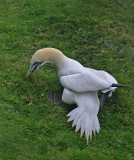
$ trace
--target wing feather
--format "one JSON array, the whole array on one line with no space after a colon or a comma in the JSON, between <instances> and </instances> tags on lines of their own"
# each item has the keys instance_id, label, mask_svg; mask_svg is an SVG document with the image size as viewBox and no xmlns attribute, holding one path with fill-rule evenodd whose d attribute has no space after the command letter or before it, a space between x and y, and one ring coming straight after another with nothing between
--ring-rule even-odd
<instances>
[{"instance_id":1,"label":"wing feather","mask_svg":"<svg viewBox=\"0 0 134 160\"><path fill-rule=\"evenodd\" d=\"M70 90L72 90L78 92L92 91L96 91L104 89L111 87L112 83L109 82L90 72L85 70L86 71L84 71L80 73L71 75L63 76L60 78L60 83L61 81L62 86Z\"/></svg>"}]
</instances>

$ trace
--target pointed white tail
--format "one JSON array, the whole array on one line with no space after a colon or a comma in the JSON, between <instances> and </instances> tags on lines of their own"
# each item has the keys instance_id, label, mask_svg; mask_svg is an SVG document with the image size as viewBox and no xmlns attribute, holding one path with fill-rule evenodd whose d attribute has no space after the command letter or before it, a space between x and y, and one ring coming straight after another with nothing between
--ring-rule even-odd
<instances>
[{"instance_id":1,"label":"pointed white tail","mask_svg":"<svg viewBox=\"0 0 134 160\"><path fill-rule=\"evenodd\" d=\"M95 134L96 132L99 133L100 129L100 127L97 115L96 114L92 114L86 113L84 109L79 107L78 107L76 108L68 114L66 115L69 117L68 122L73 121L72 126L72 127L76 126L76 128L75 132L77 132L80 128L81 130L81 135L80 135L81 137L84 133L85 131L85 135L87 140L87 144L88 144L89 136L91 140L92 136L92 132L93 133Z\"/></svg>"}]
</instances>

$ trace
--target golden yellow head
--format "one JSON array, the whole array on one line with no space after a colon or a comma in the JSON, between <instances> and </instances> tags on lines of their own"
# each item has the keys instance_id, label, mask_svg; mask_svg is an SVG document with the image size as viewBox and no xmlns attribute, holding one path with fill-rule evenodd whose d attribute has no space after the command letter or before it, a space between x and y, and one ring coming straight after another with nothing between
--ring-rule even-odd
<instances>
[{"instance_id":1,"label":"golden yellow head","mask_svg":"<svg viewBox=\"0 0 134 160\"><path fill-rule=\"evenodd\" d=\"M43 65L46 63L51 63L55 65L57 67L61 64L64 58L65 57L63 53L57 49L53 48L45 48L43 49L39 49L41 50L36 51L32 57L30 67L27 75L29 76L32 73L36 71Z\"/></svg>"}]
</instances>

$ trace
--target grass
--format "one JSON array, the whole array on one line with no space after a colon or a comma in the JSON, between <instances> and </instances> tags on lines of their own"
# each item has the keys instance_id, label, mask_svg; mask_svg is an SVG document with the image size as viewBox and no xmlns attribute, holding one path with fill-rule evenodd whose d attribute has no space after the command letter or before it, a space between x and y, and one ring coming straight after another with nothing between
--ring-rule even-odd
<instances>
[{"instance_id":1,"label":"grass","mask_svg":"<svg viewBox=\"0 0 134 160\"><path fill-rule=\"evenodd\" d=\"M94 137L87 147L85 137L80 138L79 133L75 133L73 128L71 128L71 123L66 123L67 119L66 114L75 106L61 105L56 105L47 98L49 94L54 93L61 98L63 88L60 84L55 70L52 65L47 65L41 68L31 79L27 79L26 74L28 70L31 57L36 50L46 47L54 47L59 49L69 57L77 60L85 66L88 67L105 70L113 75L120 83L134 86L134 4L133 0L79 0L45 0L21 0L0 0L0 40L1 44L0 55L0 160L92 160L90 159L99 160L109 160L113 159L124 160L134 160L134 91L130 89L117 89L111 98L108 99L103 110L99 112L99 117L101 128L101 132Z\"/></svg>"}]
</instances>

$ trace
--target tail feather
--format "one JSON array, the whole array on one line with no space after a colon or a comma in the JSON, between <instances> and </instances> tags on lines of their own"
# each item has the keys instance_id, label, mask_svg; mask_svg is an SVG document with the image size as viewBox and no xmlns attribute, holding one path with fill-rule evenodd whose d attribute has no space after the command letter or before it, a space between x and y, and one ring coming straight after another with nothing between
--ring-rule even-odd
<instances>
[{"instance_id":1,"label":"tail feather","mask_svg":"<svg viewBox=\"0 0 134 160\"><path fill-rule=\"evenodd\" d=\"M80 109L79 110L74 118L75 125L76 124L78 124L78 120L81 119L81 115L83 115L83 111L84 110Z\"/></svg>"},{"instance_id":2,"label":"tail feather","mask_svg":"<svg viewBox=\"0 0 134 160\"><path fill-rule=\"evenodd\" d=\"M78 110L74 109L72 113L71 112L66 116L70 116L70 119L69 117L68 122L72 121L72 119L73 121L76 116L78 112Z\"/></svg>"},{"instance_id":3,"label":"tail feather","mask_svg":"<svg viewBox=\"0 0 134 160\"><path fill-rule=\"evenodd\" d=\"M81 125L81 119L78 119L78 121L76 125L76 129L75 132L76 132L80 129Z\"/></svg>"},{"instance_id":4,"label":"tail feather","mask_svg":"<svg viewBox=\"0 0 134 160\"><path fill-rule=\"evenodd\" d=\"M75 123L77 122L73 121L72 126L73 127L77 124Z\"/></svg>"},{"instance_id":5,"label":"tail feather","mask_svg":"<svg viewBox=\"0 0 134 160\"><path fill-rule=\"evenodd\" d=\"M84 127L82 124L81 128L81 132L80 137L82 137L84 133L85 128Z\"/></svg>"},{"instance_id":6,"label":"tail feather","mask_svg":"<svg viewBox=\"0 0 134 160\"><path fill-rule=\"evenodd\" d=\"M75 109L70 112L70 113L66 115L67 117L73 115L71 114L76 113L77 108L75 108Z\"/></svg>"},{"instance_id":7,"label":"tail feather","mask_svg":"<svg viewBox=\"0 0 134 160\"><path fill-rule=\"evenodd\" d=\"M71 115L67 122L69 122L73 120L74 119Z\"/></svg>"},{"instance_id":8,"label":"tail feather","mask_svg":"<svg viewBox=\"0 0 134 160\"><path fill-rule=\"evenodd\" d=\"M82 137L85 131L85 126L84 125L85 121L84 123L85 115L85 113L84 113L81 118L81 132L80 137Z\"/></svg>"},{"instance_id":9,"label":"tail feather","mask_svg":"<svg viewBox=\"0 0 134 160\"><path fill-rule=\"evenodd\" d=\"M73 128L76 124L76 127L75 132L76 132L81 129L81 136L80 134L81 138L85 131L85 135L87 140L87 144L88 144L89 136L91 140L93 132L95 135L95 132L99 133L100 127L98 119L97 114L89 114L89 113L84 111L82 108L78 107L77 108L70 112L67 116L71 117L68 120L68 122L73 120L72 126Z\"/></svg>"},{"instance_id":10,"label":"tail feather","mask_svg":"<svg viewBox=\"0 0 134 160\"><path fill-rule=\"evenodd\" d=\"M96 131L98 134L100 130L100 126L99 121L97 116L96 119Z\"/></svg>"}]
</instances>

